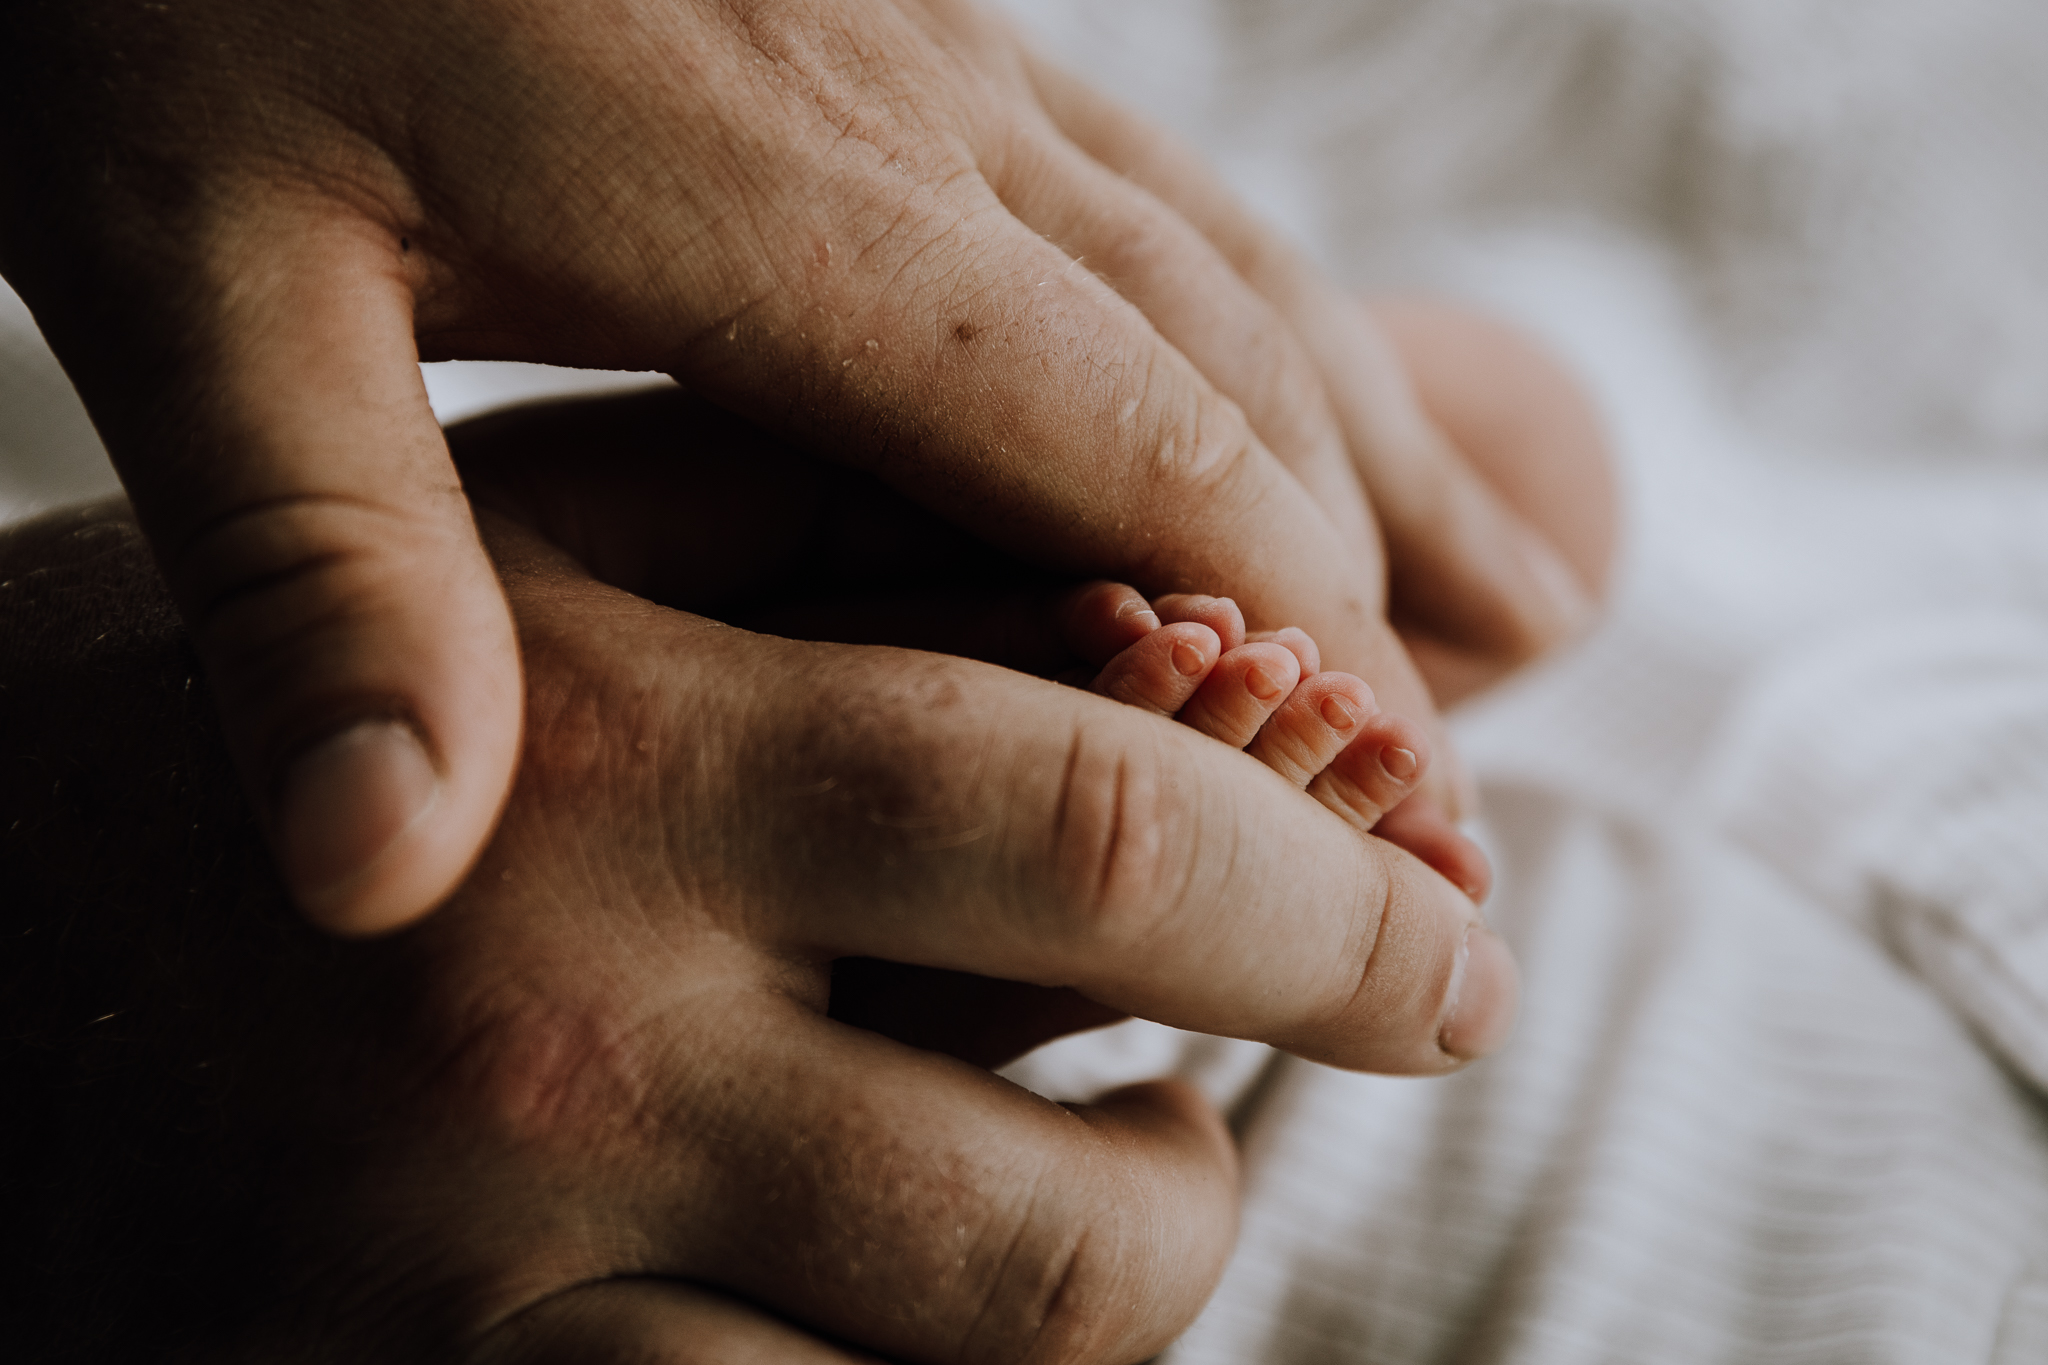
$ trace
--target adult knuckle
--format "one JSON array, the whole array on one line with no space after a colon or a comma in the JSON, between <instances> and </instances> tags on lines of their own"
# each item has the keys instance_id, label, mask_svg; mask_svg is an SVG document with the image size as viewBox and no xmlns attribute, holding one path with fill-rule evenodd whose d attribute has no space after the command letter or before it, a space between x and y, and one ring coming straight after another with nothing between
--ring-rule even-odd
<instances>
[{"instance_id":1,"label":"adult knuckle","mask_svg":"<svg viewBox=\"0 0 2048 1365\"><path fill-rule=\"evenodd\" d=\"M579 993L508 988L487 994L437 1020L425 1053L438 1059L424 1087L429 1103L467 1114L469 1121L507 1148L558 1153L586 1150L639 1128L646 1119L663 1059L662 1033L615 1004Z\"/></svg>"},{"instance_id":2,"label":"adult knuckle","mask_svg":"<svg viewBox=\"0 0 2048 1365\"><path fill-rule=\"evenodd\" d=\"M1333 990L1331 999L1338 1004L1328 1017L1337 1039L1367 1040L1376 1058L1382 1051L1390 1058L1407 1053L1418 1022L1434 1019L1449 982L1437 971L1429 947L1409 924L1415 917L1404 882L1376 860L1357 888L1356 907L1335 960L1341 964L1350 988Z\"/></svg>"},{"instance_id":3,"label":"adult knuckle","mask_svg":"<svg viewBox=\"0 0 2048 1365\"><path fill-rule=\"evenodd\" d=\"M607 658L582 631L563 631L554 621L529 624L522 639L527 681L521 766L540 790L565 797L564 803L614 798L660 776L676 740L675 723L662 694L649 685L649 676L656 668L689 666L654 632L653 609L605 600L575 622L581 627L603 618L623 629L651 627L642 631L643 650L637 657ZM720 772L730 739L730 723L724 716L700 716L701 726L690 736L689 760L696 773Z\"/></svg>"},{"instance_id":4,"label":"adult knuckle","mask_svg":"<svg viewBox=\"0 0 2048 1365\"><path fill-rule=\"evenodd\" d=\"M912 191L896 204L879 205L861 234L855 260L875 273L864 285L876 308L888 308L896 319L956 319L967 311L985 307L984 295L992 288L990 242L1002 233L1002 211L981 190L977 172L960 166L941 181ZM933 330L934 337L958 324L944 323Z\"/></svg>"},{"instance_id":5,"label":"adult knuckle","mask_svg":"<svg viewBox=\"0 0 2048 1365\"><path fill-rule=\"evenodd\" d=\"M1269 444L1277 450L1307 451L1337 440L1337 424L1321 377L1308 353L1277 313L1268 309L1241 341L1235 388L1246 410L1256 415L1256 423Z\"/></svg>"},{"instance_id":6,"label":"adult knuckle","mask_svg":"<svg viewBox=\"0 0 2048 1365\"><path fill-rule=\"evenodd\" d=\"M1084 1219L1063 1218L1056 1228L1042 1211L1052 1207L1071 1214L1073 1205L1066 1201L1033 1201L1034 1216L1017 1230L1003 1262L1003 1273L990 1283L962 1356L971 1360L1038 1365L1110 1365L1152 1305L1145 1291L1153 1267L1146 1247L1130 1234L1132 1223L1146 1223L1162 1211L1128 1206L1143 1196L1122 1189L1116 1202L1096 1202Z\"/></svg>"},{"instance_id":7,"label":"adult knuckle","mask_svg":"<svg viewBox=\"0 0 2048 1365\"><path fill-rule=\"evenodd\" d=\"M535 1209L560 1211L568 1194L556 1178L567 1169L599 1182L615 1171L646 1170L656 1152L690 1199L707 1187L702 1139L673 1087L675 1017L603 995L601 991L503 977L438 991L416 1003L393 1042L404 1047L393 1078L378 1080L364 1108L374 1116L363 1137L379 1180L440 1181L438 1196L415 1182L420 1198L383 1212L384 1235L397 1239L398 1251L447 1246L446 1198L462 1209L471 1248L438 1316L459 1330L477 1329L522 1311L541 1278L573 1282L611 1270L606 1249L590 1245L548 1246L534 1242L520 1222ZM369 1272L381 1282L400 1277L380 1267ZM422 1165L406 1147L434 1154Z\"/></svg>"},{"instance_id":8,"label":"adult knuckle","mask_svg":"<svg viewBox=\"0 0 2048 1365\"><path fill-rule=\"evenodd\" d=\"M1189 262L1191 231L1164 207L1140 194L1114 206L1117 211L1101 215L1090 242L1090 256L1109 278L1159 276L1181 273Z\"/></svg>"},{"instance_id":9,"label":"adult knuckle","mask_svg":"<svg viewBox=\"0 0 2048 1365\"><path fill-rule=\"evenodd\" d=\"M1055 1272L1047 1279L1037 1313L1037 1325L1021 1358L1042 1365L1107 1365L1107 1348L1125 1337L1131 1319L1136 1316L1134 1272L1124 1256L1106 1248L1117 1244L1112 1238L1085 1235L1072 1242Z\"/></svg>"},{"instance_id":10,"label":"adult knuckle","mask_svg":"<svg viewBox=\"0 0 2048 1365\"><path fill-rule=\"evenodd\" d=\"M1157 373L1166 356L1153 355L1141 380L1141 406L1157 410L1156 435L1136 472L1146 493L1207 500L1231 496L1248 473L1260 452L1250 425L1238 404L1204 385L1189 393L1189 384Z\"/></svg>"},{"instance_id":11,"label":"adult knuckle","mask_svg":"<svg viewBox=\"0 0 2048 1365\"><path fill-rule=\"evenodd\" d=\"M1190 815L1160 751L1128 737L1104 739L1083 723L1075 730L1058 795L1052 866L1058 870L1058 914L1085 940L1107 947L1126 948L1143 942L1170 913L1175 899L1177 851L1187 844Z\"/></svg>"}]
</instances>

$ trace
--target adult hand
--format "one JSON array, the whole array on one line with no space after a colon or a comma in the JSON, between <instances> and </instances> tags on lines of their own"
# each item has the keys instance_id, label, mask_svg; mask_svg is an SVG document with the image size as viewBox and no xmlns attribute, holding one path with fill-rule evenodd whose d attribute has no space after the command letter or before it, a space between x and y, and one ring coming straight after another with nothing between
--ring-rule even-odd
<instances>
[{"instance_id":1,"label":"adult hand","mask_svg":"<svg viewBox=\"0 0 2048 1365\"><path fill-rule=\"evenodd\" d=\"M1038 75L1006 30L954 0L688 0L652 5L535 0L309 5L303 0L25 0L0 11L0 267L28 301L92 411L205 661L233 751L297 902L320 923L353 933L387 929L421 915L456 885L496 818L518 750L520 685L512 631L413 364L417 353L660 370L791 438L870 470L1007 549L1154 593L1196 589L1235 596L1253 627L1304 626L1332 665L1367 677L1388 707L1427 719L1429 698L1385 620L1380 546L1315 365L1237 260L1162 198L1075 142L1077 116L1046 105Z\"/></svg>"},{"instance_id":2,"label":"adult hand","mask_svg":"<svg viewBox=\"0 0 2048 1365\"><path fill-rule=\"evenodd\" d=\"M502 827L461 893L427 925L375 944L328 941L290 922L233 786L204 687L132 527L106 514L45 521L0 548L7 808L6 1057L17 1108L3 1140L20 1343L53 1340L86 1358L576 1360L845 1359L824 1337L916 1360L1137 1360L1159 1348L1197 1311L1227 1252L1235 1198L1232 1149L1217 1120L1180 1087L1144 1087L1074 1111L1045 1104L975 1068L828 1019L831 962L876 957L1060 988L1171 1023L1258 1038L1340 1065L1438 1072L1498 1041L1512 993L1510 970L1463 897L1401 852L1357 832L1245 756L1134 708L962 659L767 638L661 608L592 582L540 540L491 521L530 669L525 757Z\"/></svg>"}]
</instances>

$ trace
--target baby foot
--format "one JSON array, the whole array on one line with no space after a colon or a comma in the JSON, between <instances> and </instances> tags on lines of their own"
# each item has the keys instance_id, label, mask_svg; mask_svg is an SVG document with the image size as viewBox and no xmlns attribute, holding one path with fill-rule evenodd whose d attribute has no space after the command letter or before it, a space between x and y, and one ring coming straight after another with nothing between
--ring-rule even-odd
<instances>
[{"instance_id":1,"label":"baby foot","mask_svg":"<svg viewBox=\"0 0 2048 1365\"><path fill-rule=\"evenodd\" d=\"M1427 768L1430 750L1419 725L1379 709L1368 684L1353 674L1322 670L1314 640L1296 628L1248 636L1241 613L1229 598L1174 594L1150 603L1131 587L1097 582L1078 590L1066 600L1061 627L1071 647L1098 670L1089 687L1100 694L1174 718L1234 748L1240 748L1362 830L1370 831L1414 793ZM1484 893L1484 858L1463 840L1464 848L1447 846L1418 854L1470 893Z\"/></svg>"}]
</instances>

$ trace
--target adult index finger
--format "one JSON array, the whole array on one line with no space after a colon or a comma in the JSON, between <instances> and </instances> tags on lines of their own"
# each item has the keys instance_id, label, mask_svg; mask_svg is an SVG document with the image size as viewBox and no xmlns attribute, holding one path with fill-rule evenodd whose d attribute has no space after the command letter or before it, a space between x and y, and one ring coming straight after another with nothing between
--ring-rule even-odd
<instances>
[{"instance_id":1,"label":"adult index finger","mask_svg":"<svg viewBox=\"0 0 2048 1365\"><path fill-rule=\"evenodd\" d=\"M1447 1071L1498 1046L1513 1014L1514 968L1465 896L1398 847L1359 832L1256 761L1165 719L1096 696L972 662L904 651L768 641L679 616L624 622L650 675L679 683L677 709L636 723L707 739L664 759L650 778L691 796L669 815L663 848L676 876L719 863L728 866L727 926L807 958L869 957L1073 989L1101 1004L1177 1026L1259 1040L1341 1067L1425 1074Z\"/></svg>"},{"instance_id":2,"label":"adult index finger","mask_svg":"<svg viewBox=\"0 0 2048 1365\"><path fill-rule=\"evenodd\" d=\"M855 697L839 731L852 744L881 743L883 726L896 734L892 767L921 777L905 784L817 734L804 760L812 781L841 780L804 819L809 840L862 839L870 851L872 882L845 881L807 903L790 933L834 954L877 957L1068 988L1127 1013L1198 1031L1259 1039L1315 1060L1358 1069L1427 1074L1451 1070L1503 1042L1514 1011L1515 971L1468 898L1403 849L1355 830L1254 760L1173 723L1102 699L960 665L968 675L917 680L908 695L950 693L971 704L924 708L921 733L888 696Z\"/></svg>"}]
</instances>

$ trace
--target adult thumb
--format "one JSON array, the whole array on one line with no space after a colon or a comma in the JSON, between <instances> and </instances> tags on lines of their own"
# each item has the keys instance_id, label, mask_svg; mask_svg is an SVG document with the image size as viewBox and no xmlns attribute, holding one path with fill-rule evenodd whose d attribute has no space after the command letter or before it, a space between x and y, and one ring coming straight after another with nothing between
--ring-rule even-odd
<instances>
[{"instance_id":1,"label":"adult thumb","mask_svg":"<svg viewBox=\"0 0 2048 1365\"><path fill-rule=\"evenodd\" d=\"M348 213L293 213L239 238L245 243L199 292L156 395L107 429L109 446L199 650L232 747L284 879L307 917L337 933L370 935L425 915L458 884L487 838L509 788L520 736L521 680L510 614L483 550L418 371L405 242Z\"/></svg>"}]
</instances>

